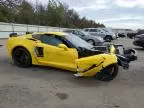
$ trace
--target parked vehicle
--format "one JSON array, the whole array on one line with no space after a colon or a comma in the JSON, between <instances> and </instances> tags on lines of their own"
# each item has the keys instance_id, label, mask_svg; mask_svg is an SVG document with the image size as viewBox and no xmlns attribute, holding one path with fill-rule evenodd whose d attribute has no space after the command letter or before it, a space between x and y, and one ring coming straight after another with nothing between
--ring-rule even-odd
<instances>
[{"instance_id":1,"label":"parked vehicle","mask_svg":"<svg viewBox=\"0 0 144 108\"><path fill-rule=\"evenodd\" d=\"M115 34L109 29L105 28L84 28L84 31L89 33L90 34L95 36L99 36L103 38L105 41L109 42L116 39L117 38Z\"/></svg>"},{"instance_id":2,"label":"parked vehicle","mask_svg":"<svg viewBox=\"0 0 144 108\"><path fill-rule=\"evenodd\" d=\"M118 37L122 38L126 37L126 34L124 33L117 33Z\"/></svg>"},{"instance_id":3,"label":"parked vehicle","mask_svg":"<svg viewBox=\"0 0 144 108\"><path fill-rule=\"evenodd\" d=\"M127 33L127 37L131 39L132 39L138 34L136 33Z\"/></svg>"},{"instance_id":4,"label":"parked vehicle","mask_svg":"<svg viewBox=\"0 0 144 108\"><path fill-rule=\"evenodd\" d=\"M137 35L135 36L133 44L137 46L139 46L144 48L144 34L140 34L142 35Z\"/></svg>"},{"instance_id":5,"label":"parked vehicle","mask_svg":"<svg viewBox=\"0 0 144 108\"><path fill-rule=\"evenodd\" d=\"M82 39L77 36L71 34L67 34L62 32L49 32L47 33L28 34L26 35L21 36L15 35L11 35L8 40L8 46L7 44L9 58L14 62L14 64L20 67L28 67L32 65L50 66L52 67L59 68L75 72L77 74L73 74L77 77L87 76L88 77L95 77L100 80L104 81L108 81L112 80L117 76L118 72L118 65L119 65L125 68L129 63L131 61L136 59L132 59L132 57L136 57L136 56L131 54L131 51L135 54L136 53L134 50L122 50L125 52L121 55L117 54L115 54L115 51L119 50L119 46L110 45L109 47L105 46L99 46L101 47L91 45ZM100 48L106 49L104 50L97 50Z\"/></svg>"},{"instance_id":6,"label":"parked vehicle","mask_svg":"<svg viewBox=\"0 0 144 108\"><path fill-rule=\"evenodd\" d=\"M86 32L85 32L82 30L68 29L66 30L64 30L64 32L69 33L71 33L75 35L80 37L81 38L85 40L89 43L93 45L102 45L104 42L103 38L94 36L91 35Z\"/></svg>"}]
</instances>

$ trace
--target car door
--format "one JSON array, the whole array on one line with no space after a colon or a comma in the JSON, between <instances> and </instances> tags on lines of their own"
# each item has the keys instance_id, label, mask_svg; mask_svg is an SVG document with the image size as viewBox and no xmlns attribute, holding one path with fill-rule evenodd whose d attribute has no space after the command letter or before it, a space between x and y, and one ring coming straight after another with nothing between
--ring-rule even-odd
<instances>
[{"instance_id":1,"label":"car door","mask_svg":"<svg viewBox=\"0 0 144 108\"><path fill-rule=\"evenodd\" d=\"M40 49L41 47L41 53L43 53L43 56L37 56L37 58L38 62L42 64L42 65L46 65L59 68L65 69L73 71L76 71L77 65L76 67L75 60L78 59L78 54L76 49L72 48L67 48L67 50L63 48L58 47L59 44L66 44L59 38L58 37L60 36L46 35L42 35L41 34L40 39L41 42L40 42L35 45L36 49L36 50ZM37 52L39 51L37 51L35 51Z\"/></svg>"}]
</instances>

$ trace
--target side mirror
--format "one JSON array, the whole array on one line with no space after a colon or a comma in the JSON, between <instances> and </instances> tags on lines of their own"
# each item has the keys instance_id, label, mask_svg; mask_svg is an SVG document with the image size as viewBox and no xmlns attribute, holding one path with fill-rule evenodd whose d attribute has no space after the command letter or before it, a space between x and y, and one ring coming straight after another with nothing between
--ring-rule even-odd
<instances>
[{"instance_id":1,"label":"side mirror","mask_svg":"<svg viewBox=\"0 0 144 108\"><path fill-rule=\"evenodd\" d=\"M59 44L58 46L59 48L63 48L64 50L68 50L68 47L67 46L63 44Z\"/></svg>"}]
</instances>

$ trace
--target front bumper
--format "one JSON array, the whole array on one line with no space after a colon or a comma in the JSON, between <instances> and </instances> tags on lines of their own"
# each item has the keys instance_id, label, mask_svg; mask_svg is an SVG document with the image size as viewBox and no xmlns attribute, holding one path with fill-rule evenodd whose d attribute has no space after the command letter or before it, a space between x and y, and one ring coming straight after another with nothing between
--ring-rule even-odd
<instances>
[{"instance_id":1,"label":"front bumper","mask_svg":"<svg viewBox=\"0 0 144 108\"><path fill-rule=\"evenodd\" d=\"M125 49L124 48L123 53L122 55L118 54L117 55L118 60L118 64L124 68L124 69L128 69L129 67L129 63L133 61L137 60L137 51L134 49Z\"/></svg>"},{"instance_id":2,"label":"front bumper","mask_svg":"<svg viewBox=\"0 0 144 108\"><path fill-rule=\"evenodd\" d=\"M129 63L133 61L137 60L137 51L134 49L127 49L123 47L125 46L121 45L115 45L117 44L113 45L115 49L116 50L111 53L115 53L118 59L118 64L124 68L125 69L127 69L129 67ZM112 46L108 44L105 44L105 46L98 46L94 48L97 50L98 50L102 51L106 53L110 53L112 48Z\"/></svg>"}]
</instances>

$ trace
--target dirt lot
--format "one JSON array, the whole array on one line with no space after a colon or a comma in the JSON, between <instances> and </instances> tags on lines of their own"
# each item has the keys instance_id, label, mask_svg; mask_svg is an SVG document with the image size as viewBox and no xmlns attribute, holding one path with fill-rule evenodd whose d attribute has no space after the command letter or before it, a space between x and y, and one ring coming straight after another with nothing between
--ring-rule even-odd
<instances>
[{"instance_id":1,"label":"dirt lot","mask_svg":"<svg viewBox=\"0 0 144 108\"><path fill-rule=\"evenodd\" d=\"M135 62L131 63L131 66L129 70L125 70L121 69L120 70L118 77L114 80L110 82L102 82L98 81L93 78L75 78L72 73L61 70L34 66L30 68L25 69L23 68L19 68L10 63L7 57L5 44L5 40L1 40L0 43L5 46L0 47L0 108L144 108L144 49L138 48L132 45L132 40L128 39L118 39L115 43L123 44L128 47L133 47L137 49L139 59Z\"/></svg>"}]
</instances>

